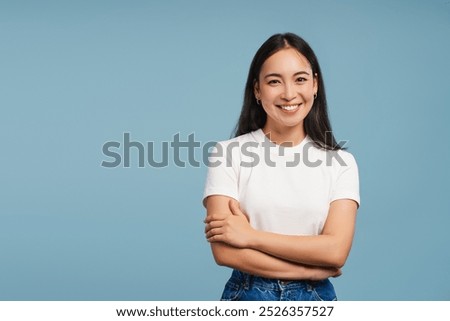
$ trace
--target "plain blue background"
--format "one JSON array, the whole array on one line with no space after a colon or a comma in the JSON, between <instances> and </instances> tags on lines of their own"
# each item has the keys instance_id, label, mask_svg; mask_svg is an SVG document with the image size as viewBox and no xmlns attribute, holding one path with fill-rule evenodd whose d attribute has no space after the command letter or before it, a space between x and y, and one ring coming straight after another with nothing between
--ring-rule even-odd
<instances>
[{"instance_id":1,"label":"plain blue background","mask_svg":"<svg viewBox=\"0 0 450 321\"><path fill-rule=\"evenodd\" d=\"M347 139L360 168L362 202L353 249L342 276L333 280L340 300L450 300L450 205L448 189L450 178L449 130L450 106L450 1L330 1L52 1L0 1L0 111L0 300L217 300L231 270L215 265L203 233L204 210L201 203L206 166L179 168L172 163L166 168L137 167L137 152L132 158L132 168L103 169L102 145L108 141L122 141L124 132L129 132L132 140L160 145L178 133L184 141L191 132L201 142L228 139L239 115L244 85L250 61L258 47L273 33L291 31L303 36L316 51L324 74L334 132L338 139ZM201 150L196 151L197 160L201 160Z\"/></svg>"}]
</instances>

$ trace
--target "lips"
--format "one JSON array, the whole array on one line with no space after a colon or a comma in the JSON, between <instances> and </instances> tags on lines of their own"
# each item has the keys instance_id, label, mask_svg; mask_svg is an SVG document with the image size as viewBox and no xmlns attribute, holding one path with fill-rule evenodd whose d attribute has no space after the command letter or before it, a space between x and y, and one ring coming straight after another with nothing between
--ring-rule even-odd
<instances>
[{"instance_id":1,"label":"lips","mask_svg":"<svg viewBox=\"0 0 450 321\"><path fill-rule=\"evenodd\" d=\"M298 109L302 105L300 104L292 104L288 105L276 105L276 106L284 111L292 112Z\"/></svg>"}]
</instances>

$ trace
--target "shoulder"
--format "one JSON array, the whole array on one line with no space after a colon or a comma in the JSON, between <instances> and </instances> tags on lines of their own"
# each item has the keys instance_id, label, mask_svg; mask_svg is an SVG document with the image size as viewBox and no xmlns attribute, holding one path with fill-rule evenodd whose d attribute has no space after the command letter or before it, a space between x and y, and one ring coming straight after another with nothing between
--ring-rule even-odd
<instances>
[{"instance_id":1,"label":"shoulder","mask_svg":"<svg viewBox=\"0 0 450 321\"><path fill-rule=\"evenodd\" d=\"M326 165L329 166L333 173L336 173L337 177L341 177L341 175L349 175L353 177L358 177L358 167L357 163L353 154L346 150L338 150L334 151L327 151Z\"/></svg>"},{"instance_id":2,"label":"shoulder","mask_svg":"<svg viewBox=\"0 0 450 321\"><path fill-rule=\"evenodd\" d=\"M340 157L335 159L337 160L342 159L344 162L345 163L340 165L347 166L357 166L355 158L353 155L353 154L346 150L338 150L336 151L331 151L335 153Z\"/></svg>"},{"instance_id":3,"label":"shoulder","mask_svg":"<svg viewBox=\"0 0 450 321\"><path fill-rule=\"evenodd\" d=\"M321 160L327 167L331 167L336 169L352 167L357 167L357 164L355 158L352 153L346 150L338 149L340 150L328 150L318 147L311 139L306 146L306 152L311 155L315 155L315 159Z\"/></svg>"}]
</instances>

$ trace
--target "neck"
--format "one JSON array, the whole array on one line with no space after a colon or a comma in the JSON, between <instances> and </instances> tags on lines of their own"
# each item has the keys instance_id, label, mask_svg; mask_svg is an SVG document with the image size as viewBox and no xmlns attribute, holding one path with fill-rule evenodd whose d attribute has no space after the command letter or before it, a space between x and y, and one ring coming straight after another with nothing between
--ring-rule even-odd
<instances>
[{"instance_id":1,"label":"neck","mask_svg":"<svg viewBox=\"0 0 450 321\"><path fill-rule=\"evenodd\" d=\"M278 145L281 145L289 147L295 146L301 143L306 136L306 133L303 126L303 123L299 124L299 126L276 128L270 126L266 123L262 129L267 138L274 143Z\"/></svg>"}]
</instances>

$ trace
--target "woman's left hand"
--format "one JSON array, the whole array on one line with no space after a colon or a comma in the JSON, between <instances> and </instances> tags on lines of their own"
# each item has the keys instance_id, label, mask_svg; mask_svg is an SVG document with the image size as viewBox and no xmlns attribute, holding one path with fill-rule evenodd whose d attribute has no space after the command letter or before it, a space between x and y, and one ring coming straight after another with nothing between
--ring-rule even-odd
<instances>
[{"instance_id":1,"label":"woman's left hand","mask_svg":"<svg viewBox=\"0 0 450 321\"><path fill-rule=\"evenodd\" d=\"M249 246L252 236L255 231L251 226L246 216L239 207L239 203L235 200L230 200L229 205L232 215L226 214L228 215L213 214L208 216L205 220L206 225L205 228L205 232L208 242L223 242L238 248L245 248Z\"/></svg>"}]
</instances>

